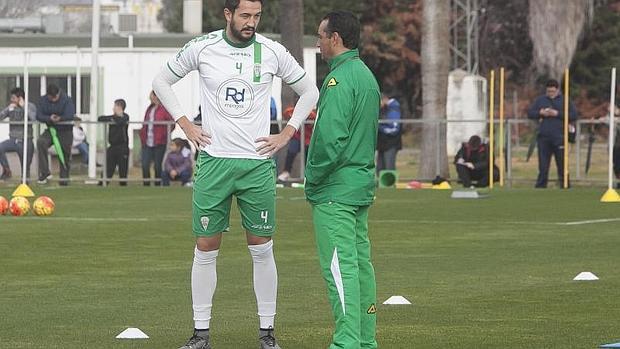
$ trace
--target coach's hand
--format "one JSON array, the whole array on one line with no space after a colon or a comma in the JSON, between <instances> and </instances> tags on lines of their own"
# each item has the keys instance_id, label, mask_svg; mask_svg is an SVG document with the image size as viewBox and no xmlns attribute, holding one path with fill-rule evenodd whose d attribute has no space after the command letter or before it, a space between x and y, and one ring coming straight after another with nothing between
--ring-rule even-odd
<instances>
[{"instance_id":1,"label":"coach's hand","mask_svg":"<svg viewBox=\"0 0 620 349\"><path fill-rule=\"evenodd\" d=\"M296 129L293 127L288 125L278 134L259 138L254 142L259 143L263 143L255 149L261 155L266 155L273 156L276 152L287 144L295 133Z\"/></svg>"},{"instance_id":2,"label":"coach's hand","mask_svg":"<svg viewBox=\"0 0 620 349\"><path fill-rule=\"evenodd\" d=\"M196 125L190 121L186 116L182 116L177 122L186 135L188 140L192 142L196 147L198 149L208 144L211 144L211 136L204 131L200 126Z\"/></svg>"}]
</instances>

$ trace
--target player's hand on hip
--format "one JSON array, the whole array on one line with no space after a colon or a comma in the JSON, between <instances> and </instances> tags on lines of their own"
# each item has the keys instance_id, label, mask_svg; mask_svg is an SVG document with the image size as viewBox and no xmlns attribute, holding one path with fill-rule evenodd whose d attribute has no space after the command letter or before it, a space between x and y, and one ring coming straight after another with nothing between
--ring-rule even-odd
<instances>
[{"instance_id":1,"label":"player's hand on hip","mask_svg":"<svg viewBox=\"0 0 620 349\"><path fill-rule=\"evenodd\" d=\"M273 156L275 153L286 145L292 137L296 131L296 129L290 126L286 126L279 134L272 135L265 137L260 137L254 142L259 143L263 143L256 148L257 152L261 155L266 155Z\"/></svg>"},{"instance_id":2,"label":"player's hand on hip","mask_svg":"<svg viewBox=\"0 0 620 349\"><path fill-rule=\"evenodd\" d=\"M211 144L211 136L203 130L200 126L196 125L183 116L177 122L182 129L186 135L188 140L192 142L198 149L206 145Z\"/></svg>"}]
</instances>

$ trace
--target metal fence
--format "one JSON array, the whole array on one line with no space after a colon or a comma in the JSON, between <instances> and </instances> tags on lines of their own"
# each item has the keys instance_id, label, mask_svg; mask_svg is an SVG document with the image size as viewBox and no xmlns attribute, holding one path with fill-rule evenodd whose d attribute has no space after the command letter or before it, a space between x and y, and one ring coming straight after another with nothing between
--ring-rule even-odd
<instances>
[{"instance_id":1,"label":"metal fence","mask_svg":"<svg viewBox=\"0 0 620 349\"><path fill-rule=\"evenodd\" d=\"M583 119L576 122L576 140L570 149L569 158L571 181L585 185L601 185L607 181L607 133L600 129L607 126L604 121ZM420 152L421 132L436 132L434 139L435 161L435 173L439 174L442 164L439 143L441 139L440 134L447 124L474 123L482 123L484 128L488 130L488 120L442 120L407 119L398 121L402 126L403 149L398 152L397 167L402 181L417 180L429 180L433 178L418 178ZM532 158L526 163L525 158L528 146L535 137L535 128L530 120L524 119L508 119L505 125L505 182L508 187L521 183L533 185L537 172L537 152L533 153ZM97 159L88 159L101 164L97 172L97 177L93 178L80 171L80 166L72 166L71 176L70 180L74 182L99 183L105 186L110 182L119 182L117 174L112 178L105 178L106 168L106 153L108 134L108 123L83 120L82 124L96 124L97 134ZM141 152L140 145L136 138L140 127L148 122L129 122L130 157L128 182L160 182L157 178L144 179L135 163ZM301 127L300 150L296 158L290 182L302 182L305 165L305 128ZM33 122L34 143L45 127L43 123ZM153 125L166 125L169 140L175 124L171 122L152 122ZM281 169L287 149L283 148L275 157ZM37 168L37 161L33 161L29 180L36 180ZM591 167L590 172L586 173L584 167L588 153L590 147ZM450 165L451 178L455 180L456 174L452 166L452 159L449 155L447 160ZM16 154L8 154L13 165L19 165ZM483 139L488 138L488 132L480 135ZM285 123L275 121L281 128ZM550 183L554 171L550 169ZM20 178L14 178L9 182L17 182ZM384 123L390 123L395 121L380 120ZM54 167L58 167L57 161L53 161ZM495 142L497 151L500 145ZM591 145L592 136L595 142ZM465 142L467 138L458 141ZM52 174L58 170L52 169ZM311 120L306 124L313 124Z\"/></svg>"}]
</instances>

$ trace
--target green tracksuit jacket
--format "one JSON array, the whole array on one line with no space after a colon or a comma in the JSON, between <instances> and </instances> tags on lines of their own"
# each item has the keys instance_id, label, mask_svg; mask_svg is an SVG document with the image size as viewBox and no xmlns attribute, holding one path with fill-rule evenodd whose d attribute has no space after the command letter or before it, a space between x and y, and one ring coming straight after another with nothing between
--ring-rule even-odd
<instances>
[{"instance_id":1,"label":"green tracksuit jacket","mask_svg":"<svg viewBox=\"0 0 620 349\"><path fill-rule=\"evenodd\" d=\"M359 57L359 53L357 49L345 52L329 61L330 72L325 79L321 88L318 106L318 114L310 144L305 175L306 179L306 198L313 204L328 202L336 202L351 205L362 206L371 204L374 198L375 178L375 154L380 103L380 91L375 78L372 73Z\"/></svg>"}]
</instances>

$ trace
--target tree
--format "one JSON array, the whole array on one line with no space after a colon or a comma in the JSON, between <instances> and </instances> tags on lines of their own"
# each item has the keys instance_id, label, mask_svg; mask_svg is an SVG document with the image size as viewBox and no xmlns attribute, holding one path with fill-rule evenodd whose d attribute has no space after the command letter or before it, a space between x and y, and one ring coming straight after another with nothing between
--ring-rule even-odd
<instances>
[{"instance_id":1,"label":"tree","mask_svg":"<svg viewBox=\"0 0 620 349\"><path fill-rule=\"evenodd\" d=\"M421 48L422 90L422 109L423 119L430 122L435 121L436 123L425 124L423 128L419 171L418 177L424 179L432 178L436 175L440 175L444 178L448 178L448 168L446 144L446 124L437 122L446 119L447 90L450 58L449 49L449 17L450 7L449 0L425 0L423 6L422 44ZM439 172L437 174L436 161L439 161Z\"/></svg>"},{"instance_id":2,"label":"tree","mask_svg":"<svg viewBox=\"0 0 620 349\"><path fill-rule=\"evenodd\" d=\"M362 58L375 75L383 91L399 99L404 115L409 116L413 115L419 100L421 84L420 59L420 44L422 21L423 23L421 1L403 0L399 1L387 0L368 2L361 17L362 27L361 53Z\"/></svg>"},{"instance_id":3,"label":"tree","mask_svg":"<svg viewBox=\"0 0 620 349\"><path fill-rule=\"evenodd\" d=\"M574 58L571 70L573 89L577 95L584 95L595 104L608 103L610 71L610 67L620 67L620 33L620 0L615 6L609 5L600 7L596 10L592 27L587 30Z\"/></svg>"},{"instance_id":4,"label":"tree","mask_svg":"<svg viewBox=\"0 0 620 349\"><path fill-rule=\"evenodd\" d=\"M569 67L575 53L579 39L588 20L592 15L594 7L593 1L585 0L575 0L571 1L559 0L538 0L529 2L529 14L528 19L530 36L533 43L533 61L534 73L541 77L551 77L559 80L562 76L564 69Z\"/></svg>"},{"instance_id":5,"label":"tree","mask_svg":"<svg viewBox=\"0 0 620 349\"><path fill-rule=\"evenodd\" d=\"M281 42L289 51L303 67L303 34L304 12L302 0L280 0L280 22ZM296 93L288 86L283 85L282 92L282 104L283 108L290 105L294 105Z\"/></svg>"}]
</instances>

